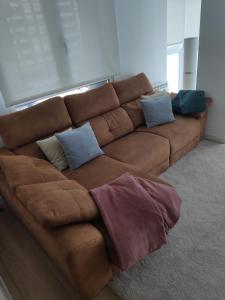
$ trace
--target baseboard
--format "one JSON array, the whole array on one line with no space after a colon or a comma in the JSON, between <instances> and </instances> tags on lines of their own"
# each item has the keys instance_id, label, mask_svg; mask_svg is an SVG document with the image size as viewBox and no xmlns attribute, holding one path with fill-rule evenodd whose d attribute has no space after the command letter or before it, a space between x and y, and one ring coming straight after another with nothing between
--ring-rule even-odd
<instances>
[{"instance_id":1,"label":"baseboard","mask_svg":"<svg viewBox=\"0 0 225 300\"><path fill-rule=\"evenodd\" d=\"M205 139L219 143L225 144L225 138L221 138L213 135L209 135L207 133L204 137Z\"/></svg>"}]
</instances>

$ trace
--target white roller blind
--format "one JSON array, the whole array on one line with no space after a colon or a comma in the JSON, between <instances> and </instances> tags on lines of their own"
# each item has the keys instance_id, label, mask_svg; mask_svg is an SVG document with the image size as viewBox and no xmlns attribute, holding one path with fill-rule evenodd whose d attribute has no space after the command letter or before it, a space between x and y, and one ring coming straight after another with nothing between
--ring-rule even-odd
<instances>
[{"instance_id":1,"label":"white roller blind","mask_svg":"<svg viewBox=\"0 0 225 300\"><path fill-rule=\"evenodd\" d=\"M15 104L41 96L66 89L82 83L104 78L112 75L118 72L119 67L118 48L115 19L114 4L112 0L0 0L0 89L7 105Z\"/></svg>"}]
</instances>

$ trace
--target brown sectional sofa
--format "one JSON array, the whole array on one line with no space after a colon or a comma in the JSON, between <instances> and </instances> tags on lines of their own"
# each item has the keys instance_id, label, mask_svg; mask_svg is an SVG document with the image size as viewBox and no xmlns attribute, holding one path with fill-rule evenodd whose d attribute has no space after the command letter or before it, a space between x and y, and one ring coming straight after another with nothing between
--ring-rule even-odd
<instances>
[{"instance_id":1,"label":"brown sectional sofa","mask_svg":"<svg viewBox=\"0 0 225 300\"><path fill-rule=\"evenodd\" d=\"M90 221L74 222L68 225L52 228L45 225L53 217L49 215L47 220L33 218L32 211L36 209L36 201L43 201L45 195L52 192L54 196L47 199L52 205L57 198L55 191L59 190L66 203L61 209L63 210L73 197L78 204L82 197L87 197L82 205L89 205L88 190L101 185L112 180L126 172L154 180L160 180L155 177L164 171L177 160L197 145L203 135L207 115L207 111L196 117L188 117L176 116L176 122L149 129L144 125L144 117L139 105L138 98L144 94L153 94L153 88L144 74L138 75L123 81L111 83L85 93L67 96L63 99L59 98L54 98L22 111L0 117L0 134L7 147L0 149L0 156L21 155L40 158L31 162L18 163L16 175L8 174L0 169L0 185L1 193L18 215L32 232L51 258L73 284L79 288L84 296L90 299L100 291L112 278L117 269L110 261L105 244L104 233L101 229L101 224L94 208L90 213ZM88 119L105 154L85 164L76 170L66 170L61 173L51 166L35 142L52 135L56 132L62 131L72 126L76 127L86 122ZM26 172L24 178L20 177L20 170Z\"/></svg>"}]
</instances>

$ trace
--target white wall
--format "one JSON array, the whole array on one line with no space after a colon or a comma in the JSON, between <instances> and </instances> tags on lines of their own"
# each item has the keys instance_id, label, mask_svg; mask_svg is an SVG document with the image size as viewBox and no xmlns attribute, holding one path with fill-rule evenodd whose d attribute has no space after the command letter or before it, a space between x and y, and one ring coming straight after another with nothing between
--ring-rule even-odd
<instances>
[{"instance_id":1,"label":"white wall","mask_svg":"<svg viewBox=\"0 0 225 300\"><path fill-rule=\"evenodd\" d=\"M2 115L6 113L6 110L3 99L1 92L0 90L0 115ZM0 136L0 146L1 148L4 144Z\"/></svg>"},{"instance_id":2,"label":"white wall","mask_svg":"<svg viewBox=\"0 0 225 300\"><path fill-rule=\"evenodd\" d=\"M185 19L185 0L167 0L167 45L175 44L178 43L183 42L184 37Z\"/></svg>"},{"instance_id":3,"label":"white wall","mask_svg":"<svg viewBox=\"0 0 225 300\"><path fill-rule=\"evenodd\" d=\"M2 115L8 112L8 110L5 105L5 104L1 91L0 92L0 115Z\"/></svg>"},{"instance_id":4,"label":"white wall","mask_svg":"<svg viewBox=\"0 0 225 300\"><path fill-rule=\"evenodd\" d=\"M225 9L225 0L202 0L202 10L199 45L199 57L197 81L197 88L205 90L209 96L212 96L214 102L209 111L209 117L206 131L206 135L210 138L225 142L225 30L224 32L225 24L225 19L224 15Z\"/></svg>"},{"instance_id":5,"label":"white wall","mask_svg":"<svg viewBox=\"0 0 225 300\"><path fill-rule=\"evenodd\" d=\"M165 0L115 0L117 25L119 45L121 72L123 74L129 75L144 71L153 83L166 81L166 18L167 4Z\"/></svg>"},{"instance_id":6,"label":"white wall","mask_svg":"<svg viewBox=\"0 0 225 300\"><path fill-rule=\"evenodd\" d=\"M201 0L167 0L167 45L175 44L178 43L183 42L184 38L197 37L199 36L200 15L201 9Z\"/></svg>"},{"instance_id":7,"label":"white wall","mask_svg":"<svg viewBox=\"0 0 225 300\"><path fill-rule=\"evenodd\" d=\"M201 0L185 0L185 19L184 34L184 38L197 37L199 36L200 23L201 7Z\"/></svg>"}]
</instances>

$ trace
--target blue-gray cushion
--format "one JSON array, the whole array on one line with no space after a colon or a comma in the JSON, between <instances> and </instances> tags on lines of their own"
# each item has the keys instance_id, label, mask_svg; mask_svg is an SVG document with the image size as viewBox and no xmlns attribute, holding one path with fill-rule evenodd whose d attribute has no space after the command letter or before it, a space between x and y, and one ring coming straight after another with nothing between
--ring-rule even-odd
<instances>
[{"instance_id":1,"label":"blue-gray cushion","mask_svg":"<svg viewBox=\"0 0 225 300\"><path fill-rule=\"evenodd\" d=\"M145 119L146 125L149 128L166 123L172 122L175 121L175 120L172 109L171 97L168 95L154 95L156 96L151 96L143 98L140 101L141 107L143 111Z\"/></svg>"},{"instance_id":2,"label":"blue-gray cushion","mask_svg":"<svg viewBox=\"0 0 225 300\"><path fill-rule=\"evenodd\" d=\"M172 102L173 112L178 114L185 115L191 115L202 112L206 110L206 104L205 95L204 91L200 90L180 90L177 95L173 98Z\"/></svg>"},{"instance_id":3,"label":"blue-gray cushion","mask_svg":"<svg viewBox=\"0 0 225 300\"><path fill-rule=\"evenodd\" d=\"M88 122L80 127L72 130L61 133L56 134L56 138L57 137L63 149L70 168L75 169L79 167L85 163L105 153L100 149L94 133L89 122Z\"/></svg>"}]
</instances>

